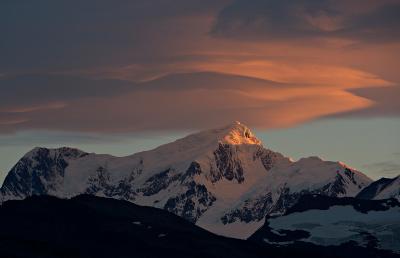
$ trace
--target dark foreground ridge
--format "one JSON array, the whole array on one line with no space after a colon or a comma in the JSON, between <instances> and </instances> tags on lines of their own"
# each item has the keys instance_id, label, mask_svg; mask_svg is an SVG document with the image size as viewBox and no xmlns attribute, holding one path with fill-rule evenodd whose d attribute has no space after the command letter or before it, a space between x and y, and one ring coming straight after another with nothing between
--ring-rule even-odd
<instances>
[{"instance_id":1,"label":"dark foreground ridge","mask_svg":"<svg viewBox=\"0 0 400 258\"><path fill-rule=\"evenodd\" d=\"M356 254L360 257L396 257L389 252L381 251L354 246L350 244L337 247L321 247L310 244L296 244L282 248L250 241L232 239L215 235L202 229L179 217L163 210L135 205L129 202L86 195L82 195L68 200L45 196L36 196L20 201L7 201L0 208L0 257L140 257L258 257L342 257L352 257Z\"/></svg>"}]
</instances>

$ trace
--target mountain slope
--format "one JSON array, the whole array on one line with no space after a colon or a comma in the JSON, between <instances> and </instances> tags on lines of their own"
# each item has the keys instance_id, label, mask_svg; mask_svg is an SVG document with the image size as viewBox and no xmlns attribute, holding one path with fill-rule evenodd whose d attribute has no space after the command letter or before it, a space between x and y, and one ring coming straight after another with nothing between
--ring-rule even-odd
<instances>
[{"instance_id":1,"label":"mountain slope","mask_svg":"<svg viewBox=\"0 0 400 258\"><path fill-rule=\"evenodd\" d=\"M399 200L400 200L400 176L398 176L394 178L382 178L372 183L363 189L357 196L357 198L364 199L376 200L381 199L395 198Z\"/></svg>"},{"instance_id":2,"label":"mountain slope","mask_svg":"<svg viewBox=\"0 0 400 258\"><path fill-rule=\"evenodd\" d=\"M117 200L86 195L82 195L71 199L60 199L48 196L38 196L30 197L22 201L7 201L0 208L0 257L20 258L37 257L43 258L52 257L116 257L228 257L235 258L244 257L248 258L257 257L283 258L288 257L313 257L350 258L357 254L364 258L381 257L394 257L391 253L370 248L364 248L348 245L337 247L322 247L314 245L301 246L295 245L281 248L266 244L261 244L251 241L239 240L218 236L204 230L181 218L163 210L150 207L141 207L126 201Z\"/></svg>"},{"instance_id":3,"label":"mountain slope","mask_svg":"<svg viewBox=\"0 0 400 258\"><path fill-rule=\"evenodd\" d=\"M304 194L316 193L331 196L354 196L373 180L339 162L324 161L317 157L304 158L295 162L277 152L264 148L262 144L248 128L238 121L225 127L196 133L149 151L142 152L126 157L118 157L88 153L68 148L54 149L36 148L24 156L8 174L0 191L3 201L11 199L22 199L28 196L46 194L64 198L72 197L81 194L88 194L126 200L142 205L151 206L164 209L217 234L239 238L247 238L263 224L265 216L269 214L282 214Z\"/></svg>"},{"instance_id":4,"label":"mountain slope","mask_svg":"<svg viewBox=\"0 0 400 258\"><path fill-rule=\"evenodd\" d=\"M355 198L340 198L315 195L305 195L300 198L299 202L290 208L283 216L277 217L267 217L265 225L250 237L250 240L262 243L286 245L295 241L301 241L326 246L339 245L351 242L361 246L390 250L395 252L400 253L400 204L396 199L376 200L363 200Z\"/></svg>"}]
</instances>

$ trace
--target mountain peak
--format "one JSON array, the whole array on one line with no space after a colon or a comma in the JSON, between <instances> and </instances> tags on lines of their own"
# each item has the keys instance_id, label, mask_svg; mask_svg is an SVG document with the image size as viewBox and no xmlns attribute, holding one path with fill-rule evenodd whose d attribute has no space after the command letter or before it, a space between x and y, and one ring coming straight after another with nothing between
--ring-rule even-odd
<instances>
[{"instance_id":1,"label":"mountain peak","mask_svg":"<svg viewBox=\"0 0 400 258\"><path fill-rule=\"evenodd\" d=\"M221 134L220 141L227 144L237 145L242 144L256 144L260 145L261 141L255 136L247 126L237 121L234 122L220 129L217 129L217 131L221 131Z\"/></svg>"},{"instance_id":2,"label":"mountain peak","mask_svg":"<svg viewBox=\"0 0 400 258\"><path fill-rule=\"evenodd\" d=\"M55 156L62 156L68 158L77 158L89 154L85 152L75 148L68 147L52 148L36 147L34 148L24 155L25 158L31 158L39 156L48 156L46 155Z\"/></svg>"}]
</instances>

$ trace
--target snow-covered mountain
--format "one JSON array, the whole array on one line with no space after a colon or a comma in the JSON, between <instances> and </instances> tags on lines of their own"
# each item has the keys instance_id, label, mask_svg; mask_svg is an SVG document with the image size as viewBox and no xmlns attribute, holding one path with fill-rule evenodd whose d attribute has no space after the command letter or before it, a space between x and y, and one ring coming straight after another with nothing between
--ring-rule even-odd
<instances>
[{"instance_id":1,"label":"snow-covered mountain","mask_svg":"<svg viewBox=\"0 0 400 258\"><path fill-rule=\"evenodd\" d=\"M368 186L363 189L357 196L357 198L374 200L394 198L400 200L400 175L394 178L382 178L372 183Z\"/></svg>"},{"instance_id":2,"label":"snow-covered mountain","mask_svg":"<svg viewBox=\"0 0 400 258\"><path fill-rule=\"evenodd\" d=\"M118 157L89 153L69 148L52 149L36 148L25 155L9 172L0 191L2 200L21 199L33 195L51 195L63 198L69 198L83 193L127 200L137 204L161 208L176 214L214 233L239 238L247 238L263 224L266 215L282 214L304 194L320 194L330 196L355 196L366 186L373 182L370 178L340 162L324 161L317 157L311 157L293 161L277 152L264 148L260 140L243 124L236 122L222 128L204 131L190 135L152 150L138 153L125 157Z\"/></svg>"},{"instance_id":3,"label":"snow-covered mountain","mask_svg":"<svg viewBox=\"0 0 400 258\"><path fill-rule=\"evenodd\" d=\"M283 216L275 217L267 217L265 225L255 232L249 239L257 242L270 244L285 245L291 244L295 241L301 241L305 243L311 243L324 246L337 246L349 243L370 248L382 249L400 253L400 240L399 236L400 224L400 204L396 199L374 200L366 200L354 198L340 198L316 195L305 195L300 198L299 202L287 210Z\"/></svg>"}]
</instances>

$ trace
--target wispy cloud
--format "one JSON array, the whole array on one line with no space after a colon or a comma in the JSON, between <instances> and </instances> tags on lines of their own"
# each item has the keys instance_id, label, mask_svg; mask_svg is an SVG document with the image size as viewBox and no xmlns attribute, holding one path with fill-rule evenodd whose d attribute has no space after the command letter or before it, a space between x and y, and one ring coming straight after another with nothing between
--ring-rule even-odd
<instances>
[{"instance_id":1,"label":"wispy cloud","mask_svg":"<svg viewBox=\"0 0 400 258\"><path fill-rule=\"evenodd\" d=\"M394 161L388 160L390 161L385 161L368 164L364 165L363 167L368 169L371 170L375 170L376 172L376 174L380 174L391 175L394 177L400 175L400 162L398 161Z\"/></svg>"},{"instance_id":2,"label":"wispy cloud","mask_svg":"<svg viewBox=\"0 0 400 258\"><path fill-rule=\"evenodd\" d=\"M85 79L83 84L76 80L70 80L64 76L60 76L60 84L53 75L50 84L44 84L40 86L43 90L32 92L29 97L32 103L43 102L49 104L25 109L26 100L15 98L14 103L7 102L8 95L0 96L1 103L8 103L0 113L0 117L6 121L18 121L25 118L24 123L6 123L0 126L0 130L5 132L36 129L65 130L93 132L124 132L149 130L188 129L211 127L236 120L240 120L252 126L263 128L272 128L287 127L329 115L370 106L373 102L347 92L343 85L321 80L320 84L315 85L305 81L302 83L276 82L248 76L211 72L173 74L153 80L139 83L124 81L107 81L115 84L112 95L110 86L102 80L93 80ZM360 72L358 79L352 75L354 82L350 87L356 87L358 80L368 84L368 76ZM52 107L51 103L56 100L66 104ZM374 85L378 85L376 79L371 77ZM69 89L74 92L64 93L64 89ZM69 81L73 83L70 87L65 83ZM6 82L3 87L8 87ZM47 93L41 94L46 89ZM383 86L387 83L382 81Z\"/></svg>"},{"instance_id":3,"label":"wispy cloud","mask_svg":"<svg viewBox=\"0 0 400 258\"><path fill-rule=\"evenodd\" d=\"M253 1L237 0L222 10L219 14L215 24L211 31L212 35L233 38L241 40L277 40L321 38L336 38L374 42L400 40L400 19L398 14L400 10L400 3L393 1L344 1L340 2L328 0L283 0L279 1L269 0L257 0Z\"/></svg>"},{"instance_id":4,"label":"wispy cloud","mask_svg":"<svg viewBox=\"0 0 400 258\"><path fill-rule=\"evenodd\" d=\"M1 39L0 48L0 132L13 132L33 129L96 132L124 132L150 130L185 129L214 126L234 120L242 120L250 125L265 128L286 127L333 115L377 116L398 115L397 89L392 82L400 84L398 69L400 64L399 21L397 15L398 1L332 1L328 0L300 1L285 0L281 1L207 1L171 1L157 0L120 2L91 0L78 2L45 0L33 3L29 1L6 1L0 3L0 33L8 36Z\"/></svg>"}]
</instances>

